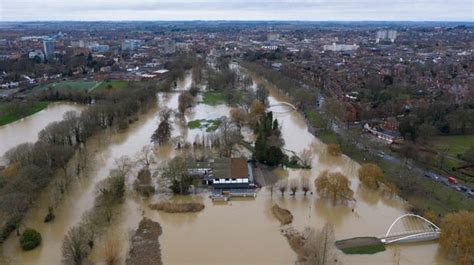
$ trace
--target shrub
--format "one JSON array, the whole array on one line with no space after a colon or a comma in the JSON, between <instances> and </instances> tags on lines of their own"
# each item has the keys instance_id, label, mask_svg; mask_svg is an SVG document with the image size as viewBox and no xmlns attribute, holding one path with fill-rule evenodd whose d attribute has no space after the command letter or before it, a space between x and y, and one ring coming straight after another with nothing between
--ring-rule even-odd
<instances>
[{"instance_id":1,"label":"shrub","mask_svg":"<svg viewBox=\"0 0 474 265\"><path fill-rule=\"evenodd\" d=\"M28 251L33 249L40 245L41 243L42 237L41 239L41 234L35 230L30 228L27 228L23 233L20 238L20 244L23 250Z\"/></svg>"},{"instance_id":2,"label":"shrub","mask_svg":"<svg viewBox=\"0 0 474 265\"><path fill-rule=\"evenodd\" d=\"M289 224L292 222L293 218L293 216L289 210L282 208L277 204L274 204L272 207L272 211L275 216L280 222L283 225Z\"/></svg>"},{"instance_id":3,"label":"shrub","mask_svg":"<svg viewBox=\"0 0 474 265\"><path fill-rule=\"evenodd\" d=\"M163 202L158 202L160 203L152 204L148 207L155 210L162 211L170 213L178 213L193 212L197 212L202 210L205 206L201 203L195 203L193 202L185 203Z\"/></svg>"}]
</instances>

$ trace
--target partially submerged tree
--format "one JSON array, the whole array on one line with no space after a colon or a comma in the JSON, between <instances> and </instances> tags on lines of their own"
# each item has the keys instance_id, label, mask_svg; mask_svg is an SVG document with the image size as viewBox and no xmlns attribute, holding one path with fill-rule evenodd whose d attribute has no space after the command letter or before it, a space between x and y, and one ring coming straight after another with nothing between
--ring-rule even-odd
<instances>
[{"instance_id":1,"label":"partially submerged tree","mask_svg":"<svg viewBox=\"0 0 474 265\"><path fill-rule=\"evenodd\" d=\"M187 162L185 158L178 156L169 161L163 169L160 176L159 183L171 189L174 193L178 194L182 194L187 193L189 188L192 183L192 177L188 173L187 166Z\"/></svg>"},{"instance_id":2,"label":"partially submerged tree","mask_svg":"<svg viewBox=\"0 0 474 265\"><path fill-rule=\"evenodd\" d=\"M313 157L313 153L311 149L310 148L306 148L301 152L300 157L301 166L304 168L311 168L311 164Z\"/></svg>"},{"instance_id":3,"label":"partially submerged tree","mask_svg":"<svg viewBox=\"0 0 474 265\"><path fill-rule=\"evenodd\" d=\"M236 123L237 128L240 130L246 121L247 119L247 112L242 108L232 108L230 111L230 119L235 125Z\"/></svg>"},{"instance_id":4,"label":"partially submerged tree","mask_svg":"<svg viewBox=\"0 0 474 265\"><path fill-rule=\"evenodd\" d=\"M341 148L339 144L329 144L327 147L327 152L332 156L339 156L343 153L342 152Z\"/></svg>"},{"instance_id":5,"label":"partially submerged tree","mask_svg":"<svg viewBox=\"0 0 474 265\"><path fill-rule=\"evenodd\" d=\"M70 229L64 239L62 247L63 264L68 265L82 265L86 260L92 250L93 244L93 237L89 230L81 226L77 226Z\"/></svg>"},{"instance_id":6,"label":"partially submerged tree","mask_svg":"<svg viewBox=\"0 0 474 265\"><path fill-rule=\"evenodd\" d=\"M308 191L310 190L310 182L308 177L307 176L303 176L301 183L301 188L304 193L304 196L306 196Z\"/></svg>"},{"instance_id":7,"label":"partially submerged tree","mask_svg":"<svg viewBox=\"0 0 474 265\"><path fill-rule=\"evenodd\" d=\"M297 179L294 179L290 180L290 189L292 193L291 194L292 196L296 196L295 195L298 190L299 186L298 180Z\"/></svg>"},{"instance_id":8,"label":"partially submerged tree","mask_svg":"<svg viewBox=\"0 0 474 265\"><path fill-rule=\"evenodd\" d=\"M155 189L152 183L152 178L150 170L147 168L143 168L137 173L137 178L134 182L133 186L135 191L139 193L143 196L148 197L152 195L155 191Z\"/></svg>"},{"instance_id":9,"label":"partially submerged tree","mask_svg":"<svg viewBox=\"0 0 474 265\"><path fill-rule=\"evenodd\" d=\"M363 185L371 189L378 189L385 180L384 174L383 173L381 169L378 165L370 163L365 163L367 164L362 164L360 168L359 167L358 175L360 180Z\"/></svg>"},{"instance_id":10,"label":"partially submerged tree","mask_svg":"<svg viewBox=\"0 0 474 265\"><path fill-rule=\"evenodd\" d=\"M448 214L442 219L441 226L442 231L439 242L442 250L448 258L455 260L457 264L474 264L474 213L467 211L462 211Z\"/></svg>"},{"instance_id":11,"label":"partially submerged tree","mask_svg":"<svg viewBox=\"0 0 474 265\"><path fill-rule=\"evenodd\" d=\"M30 228L27 228L22 234L20 238L20 244L23 250L28 251L33 249L40 245L42 240L41 234L35 230Z\"/></svg>"},{"instance_id":12,"label":"partially submerged tree","mask_svg":"<svg viewBox=\"0 0 474 265\"><path fill-rule=\"evenodd\" d=\"M146 146L144 146L141 151L137 154L136 159L136 164L142 168L151 169L149 168L157 163L155 155L153 151L153 147L148 145Z\"/></svg>"},{"instance_id":13,"label":"partially submerged tree","mask_svg":"<svg viewBox=\"0 0 474 265\"><path fill-rule=\"evenodd\" d=\"M166 108L160 112L160 123L158 127L153 134L150 140L154 143L162 144L166 142L170 139L171 136L172 126L169 120L172 112L171 110Z\"/></svg>"},{"instance_id":14,"label":"partially submerged tree","mask_svg":"<svg viewBox=\"0 0 474 265\"><path fill-rule=\"evenodd\" d=\"M186 91L181 93L178 99L178 110L182 118L183 117L184 117L185 112L188 108L192 107L193 103L193 96L190 92Z\"/></svg>"},{"instance_id":15,"label":"partially submerged tree","mask_svg":"<svg viewBox=\"0 0 474 265\"><path fill-rule=\"evenodd\" d=\"M227 157L231 157L236 145L241 141L242 137L238 129L225 117L223 117L220 124L218 133L217 134L219 142L220 152L222 156Z\"/></svg>"},{"instance_id":16,"label":"partially submerged tree","mask_svg":"<svg viewBox=\"0 0 474 265\"><path fill-rule=\"evenodd\" d=\"M280 181L279 186L278 184L278 189L281 193L282 197L283 197L286 190L287 190L288 183L285 179L285 181Z\"/></svg>"},{"instance_id":17,"label":"partially submerged tree","mask_svg":"<svg viewBox=\"0 0 474 265\"><path fill-rule=\"evenodd\" d=\"M331 199L334 204L338 201L345 202L353 199L354 192L350 188L350 182L347 177L338 172L333 173L327 172L329 171L324 171L316 178L315 183L315 188L318 193L322 198Z\"/></svg>"}]
</instances>

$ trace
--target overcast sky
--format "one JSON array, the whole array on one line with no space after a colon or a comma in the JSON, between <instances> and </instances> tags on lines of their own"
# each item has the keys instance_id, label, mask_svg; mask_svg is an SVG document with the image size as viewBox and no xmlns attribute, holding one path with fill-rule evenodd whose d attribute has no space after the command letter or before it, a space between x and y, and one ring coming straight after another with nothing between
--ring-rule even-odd
<instances>
[{"instance_id":1,"label":"overcast sky","mask_svg":"<svg viewBox=\"0 0 474 265\"><path fill-rule=\"evenodd\" d=\"M419 21L474 21L474 0L262 0L129 0L0 0L0 21L72 20L310 20L315 21L338 20L376 20L383 21L390 20Z\"/></svg>"}]
</instances>

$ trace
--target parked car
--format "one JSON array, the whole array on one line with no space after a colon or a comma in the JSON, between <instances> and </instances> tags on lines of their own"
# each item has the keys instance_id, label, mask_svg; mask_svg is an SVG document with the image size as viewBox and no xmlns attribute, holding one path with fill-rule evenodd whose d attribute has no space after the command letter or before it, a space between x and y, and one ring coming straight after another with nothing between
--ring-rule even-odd
<instances>
[{"instance_id":1,"label":"parked car","mask_svg":"<svg viewBox=\"0 0 474 265\"><path fill-rule=\"evenodd\" d=\"M439 181L440 180L439 176L436 175L436 174L429 172L425 172L424 176L436 181Z\"/></svg>"},{"instance_id":2,"label":"parked car","mask_svg":"<svg viewBox=\"0 0 474 265\"><path fill-rule=\"evenodd\" d=\"M458 185L459 190L463 192L468 192L468 188L467 187L462 185Z\"/></svg>"},{"instance_id":3,"label":"parked car","mask_svg":"<svg viewBox=\"0 0 474 265\"><path fill-rule=\"evenodd\" d=\"M468 196L472 198L474 198L474 189L471 189L467 191Z\"/></svg>"}]
</instances>

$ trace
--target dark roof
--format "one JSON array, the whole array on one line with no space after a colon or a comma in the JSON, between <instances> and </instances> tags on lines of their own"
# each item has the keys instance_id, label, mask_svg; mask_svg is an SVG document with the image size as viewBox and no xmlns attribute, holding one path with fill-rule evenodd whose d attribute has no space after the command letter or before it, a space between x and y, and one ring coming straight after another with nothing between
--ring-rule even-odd
<instances>
[{"instance_id":1,"label":"dark roof","mask_svg":"<svg viewBox=\"0 0 474 265\"><path fill-rule=\"evenodd\" d=\"M230 178L248 178L248 169L247 160L243 158L231 158L230 167Z\"/></svg>"}]
</instances>

